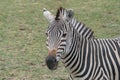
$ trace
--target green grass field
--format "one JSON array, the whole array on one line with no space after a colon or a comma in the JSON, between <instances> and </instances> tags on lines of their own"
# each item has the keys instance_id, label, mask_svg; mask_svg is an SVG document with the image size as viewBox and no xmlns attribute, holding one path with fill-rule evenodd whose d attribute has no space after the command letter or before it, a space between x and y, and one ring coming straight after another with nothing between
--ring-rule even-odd
<instances>
[{"instance_id":1,"label":"green grass field","mask_svg":"<svg viewBox=\"0 0 120 80\"><path fill-rule=\"evenodd\" d=\"M66 80L68 76L68 74L66 70L62 64L60 63L58 70L54 71L52 71L48 70L45 64L45 58L47 55L47 50L45 40L46 42L46 37L44 33L47 28L48 24L47 20L43 17L42 12L42 10L44 7L48 9L55 14L56 10L61 6L74 9L75 15L75 16L78 20L83 22L90 27L94 31L94 35L98 38L112 38L120 36L120 1L118 0L67 0L0 0L0 80Z\"/></svg>"}]
</instances>

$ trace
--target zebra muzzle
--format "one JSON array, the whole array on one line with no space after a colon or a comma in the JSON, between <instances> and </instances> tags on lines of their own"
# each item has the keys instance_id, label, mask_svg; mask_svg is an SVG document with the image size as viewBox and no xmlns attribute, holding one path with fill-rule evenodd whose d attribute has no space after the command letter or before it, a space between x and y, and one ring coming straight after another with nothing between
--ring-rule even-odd
<instances>
[{"instance_id":1,"label":"zebra muzzle","mask_svg":"<svg viewBox=\"0 0 120 80\"><path fill-rule=\"evenodd\" d=\"M47 67L51 70L53 70L57 69L58 63L57 59L56 58L56 57L49 55L46 57L46 63Z\"/></svg>"}]
</instances>

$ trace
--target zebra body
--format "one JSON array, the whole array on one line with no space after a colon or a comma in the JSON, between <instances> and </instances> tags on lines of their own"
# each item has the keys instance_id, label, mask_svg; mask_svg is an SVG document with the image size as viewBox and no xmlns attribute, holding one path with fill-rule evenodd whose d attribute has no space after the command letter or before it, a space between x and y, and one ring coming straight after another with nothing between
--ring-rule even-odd
<instances>
[{"instance_id":1,"label":"zebra body","mask_svg":"<svg viewBox=\"0 0 120 80\"><path fill-rule=\"evenodd\" d=\"M78 37L78 40L74 40L72 45L76 44L76 46L70 48L70 50L69 54L61 56L62 61L66 68L68 68L69 72L70 72L70 76L71 80L119 80L120 78L120 47L120 43L117 41L113 39L99 39L83 40L85 39L81 40L83 38ZM79 45L79 40L78 42L79 39L82 43L83 44Z\"/></svg>"},{"instance_id":2,"label":"zebra body","mask_svg":"<svg viewBox=\"0 0 120 80\"><path fill-rule=\"evenodd\" d=\"M120 80L120 38L112 39L98 39L94 38L93 33L93 31L85 26L84 24L79 22L75 19L74 20L73 15L71 18L71 10L70 12L63 8L59 8L55 18L52 23L50 21L50 25L47 31L47 48L48 46L49 53L48 57L46 59L46 63L49 69L54 70L52 69L56 69L57 63L56 59L60 58L63 63L68 70L70 74L70 75L69 79L72 80Z\"/></svg>"}]
</instances>

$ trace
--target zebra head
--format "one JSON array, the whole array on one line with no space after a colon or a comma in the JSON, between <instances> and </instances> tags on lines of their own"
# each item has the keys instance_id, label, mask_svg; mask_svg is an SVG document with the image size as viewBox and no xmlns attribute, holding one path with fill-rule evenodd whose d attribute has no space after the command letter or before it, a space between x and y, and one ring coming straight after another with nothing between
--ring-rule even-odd
<instances>
[{"instance_id":1,"label":"zebra head","mask_svg":"<svg viewBox=\"0 0 120 80\"><path fill-rule=\"evenodd\" d=\"M49 22L50 23L46 32L47 38L46 45L47 43L48 52L48 56L46 58L46 62L47 66L50 70L54 70L57 69L58 62L60 59L62 54L63 55L64 55L68 53L67 51L69 50L70 44L72 39L71 35L72 36L71 32L72 28L70 27L68 22L71 17L72 19L73 15L73 11L71 10L67 10L61 7L60 7L57 12L56 15L57 16L53 16L48 10L44 9L43 12L44 16L46 17Z\"/></svg>"}]
</instances>

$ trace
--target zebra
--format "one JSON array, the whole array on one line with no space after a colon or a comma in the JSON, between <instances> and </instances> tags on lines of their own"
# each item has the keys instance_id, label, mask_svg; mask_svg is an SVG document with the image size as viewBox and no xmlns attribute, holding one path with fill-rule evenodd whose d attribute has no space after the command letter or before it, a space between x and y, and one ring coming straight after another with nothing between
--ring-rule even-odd
<instances>
[{"instance_id":1,"label":"zebra","mask_svg":"<svg viewBox=\"0 0 120 80\"><path fill-rule=\"evenodd\" d=\"M48 29L46 31L47 38L46 45L48 49L48 55L45 60L47 67L51 70L56 70L58 66L58 62L61 61L67 69L69 73L69 80L120 80L120 38L108 39L100 39L94 38L93 31L84 24L78 21L73 17L74 15L72 10L68 10L62 7L60 7L57 11L56 16L52 15L49 14L53 14L48 11L49 10L44 9L43 11L44 17L45 15L48 19L49 23Z\"/></svg>"}]
</instances>

